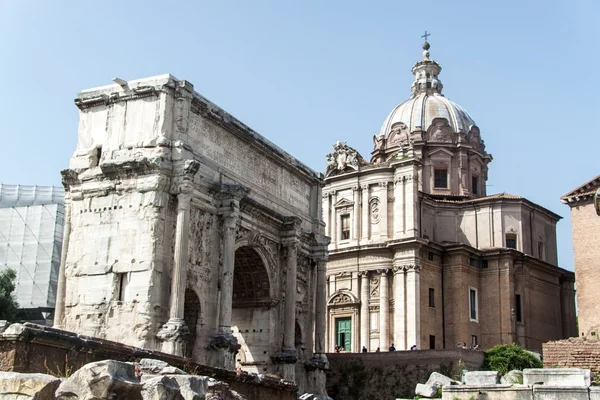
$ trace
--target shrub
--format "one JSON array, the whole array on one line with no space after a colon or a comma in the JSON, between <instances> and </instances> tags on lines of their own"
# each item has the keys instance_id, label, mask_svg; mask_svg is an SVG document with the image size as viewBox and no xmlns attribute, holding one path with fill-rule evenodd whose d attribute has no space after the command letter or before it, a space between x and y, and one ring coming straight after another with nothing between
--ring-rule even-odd
<instances>
[{"instance_id":1,"label":"shrub","mask_svg":"<svg viewBox=\"0 0 600 400\"><path fill-rule=\"evenodd\" d=\"M542 362L530 353L525 350L517 344L505 344L501 345L497 345L485 352L484 369L489 370L498 371L500 375L504 375L512 370L522 370L526 368L542 368Z\"/></svg>"}]
</instances>

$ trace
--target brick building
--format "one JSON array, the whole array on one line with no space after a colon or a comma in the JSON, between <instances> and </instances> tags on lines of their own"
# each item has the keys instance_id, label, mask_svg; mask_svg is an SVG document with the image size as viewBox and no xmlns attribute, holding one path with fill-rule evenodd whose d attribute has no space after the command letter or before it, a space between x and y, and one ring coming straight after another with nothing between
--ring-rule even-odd
<instances>
[{"instance_id":1,"label":"brick building","mask_svg":"<svg viewBox=\"0 0 600 400\"><path fill-rule=\"evenodd\" d=\"M574 254L575 272L577 279L577 297L579 334L582 336L596 334L600 329L600 294L595 286L597 275L594 274L600 270L600 210L600 175L599 175L561 197L561 201L569 206L571 211Z\"/></svg>"},{"instance_id":2,"label":"brick building","mask_svg":"<svg viewBox=\"0 0 600 400\"><path fill-rule=\"evenodd\" d=\"M522 197L503 193L486 195L487 168L493 157L486 151L479 128L465 110L442 95L439 64L429 58L429 44L425 41L423 57L411 70L415 76L411 97L394 108L373 140L374 146L370 163L344 142L337 142L328 160L323 197L323 214L331 241L327 266L328 286L328 347L331 352L336 343L355 353L365 346L372 352L378 347L384 352L393 343L397 349L407 349L415 345L420 349L455 347L458 342L487 348L496 344L517 342L527 348L540 351L542 342L573 336L575 328L574 274L557 266L556 225L560 216Z\"/></svg>"}]
</instances>

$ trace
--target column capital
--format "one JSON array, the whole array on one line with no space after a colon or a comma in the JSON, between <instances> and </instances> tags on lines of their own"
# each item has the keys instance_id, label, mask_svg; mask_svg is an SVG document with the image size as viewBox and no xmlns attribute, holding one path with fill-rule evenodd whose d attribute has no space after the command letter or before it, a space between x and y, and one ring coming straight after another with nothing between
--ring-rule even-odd
<instances>
[{"instance_id":1,"label":"column capital","mask_svg":"<svg viewBox=\"0 0 600 400\"><path fill-rule=\"evenodd\" d=\"M404 273L406 270L405 266L395 266L392 268L394 275L395 275Z\"/></svg>"},{"instance_id":2,"label":"column capital","mask_svg":"<svg viewBox=\"0 0 600 400\"><path fill-rule=\"evenodd\" d=\"M336 190L330 190L329 193L332 197L335 197L337 193L337 192Z\"/></svg>"},{"instance_id":3,"label":"column capital","mask_svg":"<svg viewBox=\"0 0 600 400\"><path fill-rule=\"evenodd\" d=\"M379 182L378 185L383 188L387 188L388 186L388 182L386 181L384 182Z\"/></svg>"},{"instance_id":4,"label":"column capital","mask_svg":"<svg viewBox=\"0 0 600 400\"><path fill-rule=\"evenodd\" d=\"M406 180L406 177L402 175L397 175L395 176L394 177L394 183L402 182Z\"/></svg>"},{"instance_id":5,"label":"column capital","mask_svg":"<svg viewBox=\"0 0 600 400\"><path fill-rule=\"evenodd\" d=\"M359 191L360 187L357 185L356 185L352 186L353 193L354 192L355 192Z\"/></svg>"},{"instance_id":6,"label":"column capital","mask_svg":"<svg viewBox=\"0 0 600 400\"><path fill-rule=\"evenodd\" d=\"M361 278L368 278L369 274L369 271L359 271L358 273Z\"/></svg>"},{"instance_id":7,"label":"column capital","mask_svg":"<svg viewBox=\"0 0 600 400\"><path fill-rule=\"evenodd\" d=\"M389 269L385 268L383 269L377 269L377 272L383 276L384 274L386 277L389 271Z\"/></svg>"},{"instance_id":8,"label":"column capital","mask_svg":"<svg viewBox=\"0 0 600 400\"><path fill-rule=\"evenodd\" d=\"M178 210L186 210L190 209L192 196L191 192L182 192L177 195L178 204L177 205Z\"/></svg>"},{"instance_id":9,"label":"column capital","mask_svg":"<svg viewBox=\"0 0 600 400\"><path fill-rule=\"evenodd\" d=\"M407 273L412 272L419 273L421 269L421 267L420 265L412 264L408 264L410 265L405 265L404 268L406 269Z\"/></svg>"},{"instance_id":10,"label":"column capital","mask_svg":"<svg viewBox=\"0 0 600 400\"><path fill-rule=\"evenodd\" d=\"M369 184L361 184L361 189L364 191L369 189Z\"/></svg>"},{"instance_id":11,"label":"column capital","mask_svg":"<svg viewBox=\"0 0 600 400\"><path fill-rule=\"evenodd\" d=\"M221 214L223 220L223 224L224 228L228 230L236 228L239 217L239 213L234 211L235 212L230 212Z\"/></svg>"}]
</instances>

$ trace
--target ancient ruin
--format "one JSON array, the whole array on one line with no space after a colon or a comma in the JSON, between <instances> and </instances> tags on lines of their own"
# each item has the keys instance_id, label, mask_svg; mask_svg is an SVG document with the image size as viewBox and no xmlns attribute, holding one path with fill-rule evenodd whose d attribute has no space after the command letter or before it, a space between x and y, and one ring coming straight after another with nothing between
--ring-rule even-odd
<instances>
[{"instance_id":1,"label":"ancient ruin","mask_svg":"<svg viewBox=\"0 0 600 400\"><path fill-rule=\"evenodd\" d=\"M327 367L325 351L325 269L327 241L321 214L321 176L193 90L191 83L164 75L84 90L74 99L80 114L77 148L67 169L62 172L66 195L65 237L58 289L55 326L82 334L189 357L195 362L219 367L275 375L298 384L300 392L325 393L323 369Z\"/></svg>"}]
</instances>

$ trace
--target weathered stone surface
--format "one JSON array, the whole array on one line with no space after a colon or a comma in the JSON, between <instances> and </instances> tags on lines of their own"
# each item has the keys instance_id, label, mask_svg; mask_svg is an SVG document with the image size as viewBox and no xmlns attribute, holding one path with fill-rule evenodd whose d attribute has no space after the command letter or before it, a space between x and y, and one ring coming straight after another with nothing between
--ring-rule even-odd
<instances>
[{"instance_id":1,"label":"weathered stone surface","mask_svg":"<svg viewBox=\"0 0 600 400\"><path fill-rule=\"evenodd\" d=\"M433 372L429 377L426 383L426 384L441 387L448 385L462 384L462 382L459 382L452 379L442 374L437 372Z\"/></svg>"},{"instance_id":2,"label":"weathered stone surface","mask_svg":"<svg viewBox=\"0 0 600 400\"><path fill-rule=\"evenodd\" d=\"M498 371L467 371L463 376L463 381L465 385L476 386L494 385L498 384L499 380Z\"/></svg>"},{"instance_id":3,"label":"weathered stone surface","mask_svg":"<svg viewBox=\"0 0 600 400\"><path fill-rule=\"evenodd\" d=\"M532 400L532 388L524 385L505 385L483 386L454 385L452 386L445 386L442 395L442 400L470 400L475 399L498 400Z\"/></svg>"},{"instance_id":4,"label":"weathered stone surface","mask_svg":"<svg viewBox=\"0 0 600 400\"><path fill-rule=\"evenodd\" d=\"M598 386L591 386L589 389L589 399L592 400L600 400L600 387Z\"/></svg>"},{"instance_id":5,"label":"weathered stone surface","mask_svg":"<svg viewBox=\"0 0 600 400\"><path fill-rule=\"evenodd\" d=\"M208 390L210 378L203 376L181 375L173 375L169 377L176 381L179 387L182 396L184 400L203 400Z\"/></svg>"},{"instance_id":6,"label":"weathered stone surface","mask_svg":"<svg viewBox=\"0 0 600 400\"><path fill-rule=\"evenodd\" d=\"M142 358L139 362L139 367L142 372L152 373L157 374L163 369L170 366L169 364L163 361L155 359L146 358Z\"/></svg>"},{"instance_id":7,"label":"weathered stone surface","mask_svg":"<svg viewBox=\"0 0 600 400\"><path fill-rule=\"evenodd\" d=\"M589 392L587 387L559 386L561 385L548 385L542 384L542 385L533 385L533 399L536 400L589 400Z\"/></svg>"},{"instance_id":8,"label":"weathered stone surface","mask_svg":"<svg viewBox=\"0 0 600 400\"><path fill-rule=\"evenodd\" d=\"M525 369L523 372L523 383L526 385L543 384L547 386L574 386L589 387L591 384L591 373L589 369L567 368L556 368L554 369Z\"/></svg>"},{"instance_id":9,"label":"weathered stone surface","mask_svg":"<svg viewBox=\"0 0 600 400\"><path fill-rule=\"evenodd\" d=\"M503 384L522 384L523 382L523 372L518 370L514 370L510 371L505 375L500 378L500 383Z\"/></svg>"},{"instance_id":10,"label":"weathered stone surface","mask_svg":"<svg viewBox=\"0 0 600 400\"><path fill-rule=\"evenodd\" d=\"M435 385L425 384L418 383L415 390L415 394L422 397L431 398L436 397L438 389L438 386Z\"/></svg>"},{"instance_id":11,"label":"weathered stone surface","mask_svg":"<svg viewBox=\"0 0 600 400\"><path fill-rule=\"evenodd\" d=\"M29 374L10 372L0 372L0 399L5 400L24 400L28 399L39 400L54 400L54 393L61 383L61 379L49 375L36 373Z\"/></svg>"},{"instance_id":12,"label":"weathered stone surface","mask_svg":"<svg viewBox=\"0 0 600 400\"><path fill-rule=\"evenodd\" d=\"M86 365L77 371L65 381L61 383L56 393L57 400L96 400L113 399L115 395L118 399L138 400L142 399L141 392L142 386L135 376L135 369L133 364L109 360L91 363Z\"/></svg>"},{"instance_id":13,"label":"weathered stone surface","mask_svg":"<svg viewBox=\"0 0 600 400\"><path fill-rule=\"evenodd\" d=\"M155 377L144 382L142 387L141 394L143 400L185 400L181 394L179 386L176 380L171 377L162 375L162 376Z\"/></svg>"},{"instance_id":14,"label":"weathered stone surface","mask_svg":"<svg viewBox=\"0 0 600 400\"><path fill-rule=\"evenodd\" d=\"M221 382L215 381L211 381L206 395L205 400L248 400L242 396L234 390L230 389L229 385Z\"/></svg>"}]
</instances>

